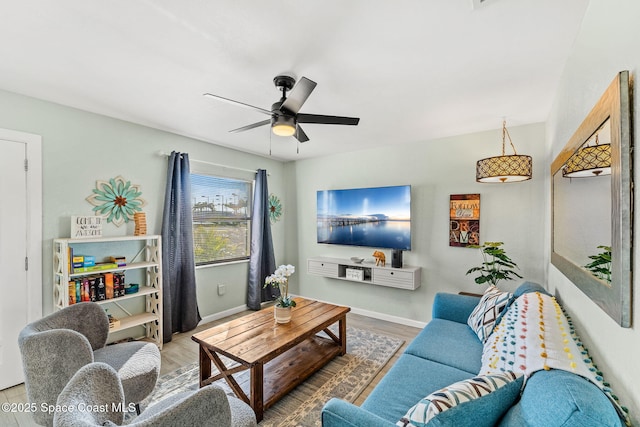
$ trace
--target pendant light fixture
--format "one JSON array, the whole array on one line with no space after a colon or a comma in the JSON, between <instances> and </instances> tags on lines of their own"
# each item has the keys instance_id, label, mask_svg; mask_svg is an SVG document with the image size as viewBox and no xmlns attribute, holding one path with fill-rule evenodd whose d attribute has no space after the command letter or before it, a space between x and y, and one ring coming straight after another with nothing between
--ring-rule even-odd
<instances>
[{"instance_id":1,"label":"pendant light fixture","mask_svg":"<svg viewBox=\"0 0 640 427\"><path fill-rule=\"evenodd\" d=\"M531 179L532 175L532 160L531 156L523 155L518 155L506 127L506 121L503 121L502 144L502 155L478 160L476 166L476 181L482 183L502 183L523 181ZM513 155L505 155L505 148L506 138L508 138L514 153Z\"/></svg>"},{"instance_id":2,"label":"pendant light fixture","mask_svg":"<svg viewBox=\"0 0 640 427\"><path fill-rule=\"evenodd\" d=\"M611 175L611 144L599 144L598 133L595 136L595 145L587 146L581 148L572 156L568 160L562 169L562 176L566 178L580 178Z\"/></svg>"}]
</instances>

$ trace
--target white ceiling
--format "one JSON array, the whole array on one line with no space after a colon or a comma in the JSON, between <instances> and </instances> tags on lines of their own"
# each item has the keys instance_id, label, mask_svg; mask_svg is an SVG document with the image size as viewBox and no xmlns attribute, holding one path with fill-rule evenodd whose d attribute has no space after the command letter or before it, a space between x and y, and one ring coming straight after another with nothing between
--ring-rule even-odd
<instances>
[{"instance_id":1,"label":"white ceiling","mask_svg":"<svg viewBox=\"0 0 640 427\"><path fill-rule=\"evenodd\" d=\"M257 154L268 155L270 145L274 159L292 160L320 156L335 152L431 140L437 138L499 128L504 117L509 127L546 120L559 79L589 0L487 0L474 8L478 0L281 0L261 1L235 0L0 0L3 17L0 33L0 88ZM268 118L257 112L201 96L209 92L267 109L280 97L271 79L281 73L304 76L319 83L300 112L361 117L359 126L304 125L310 141L297 146L295 138L271 137L267 126L236 134L227 131Z\"/></svg>"}]
</instances>

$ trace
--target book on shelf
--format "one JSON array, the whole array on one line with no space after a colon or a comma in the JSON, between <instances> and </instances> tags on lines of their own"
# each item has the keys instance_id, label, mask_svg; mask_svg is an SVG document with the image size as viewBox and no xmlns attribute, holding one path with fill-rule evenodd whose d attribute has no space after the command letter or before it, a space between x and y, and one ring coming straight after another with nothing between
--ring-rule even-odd
<instances>
[{"instance_id":1,"label":"book on shelf","mask_svg":"<svg viewBox=\"0 0 640 427\"><path fill-rule=\"evenodd\" d=\"M70 280L68 284L68 290L69 298L68 305L72 305L76 303L77 302L76 293L76 283L74 280Z\"/></svg>"},{"instance_id":2,"label":"book on shelf","mask_svg":"<svg viewBox=\"0 0 640 427\"><path fill-rule=\"evenodd\" d=\"M117 269L119 266L115 263L96 263L94 266L74 268L73 271L74 274L78 273L91 272L102 271L100 270Z\"/></svg>"},{"instance_id":3,"label":"book on shelf","mask_svg":"<svg viewBox=\"0 0 640 427\"><path fill-rule=\"evenodd\" d=\"M84 257L85 256L81 255L74 254L72 258L72 266L74 269L84 267Z\"/></svg>"},{"instance_id":4,"label":"book on shelf","mask_svg":"<svg viewBox=\"0 0 640 427\"><path fill-rule=\"evenodd\" d=\"M73 261L72 263L73 257L73 248L70 246L68 246L67 249L67 270L69 273L73 273Z\"/></svg>"},{"instance_id":5,"label":"book on shelf","mask_svg":"<svg viewBox=\"0 0 640 427\"><path fill-rule=\"evenodd\" d=\"M108 300L118 298L125 295L125 276L124 272L116 272L114 273L109 272L92 275L88 275L72 279L68 281L69 297L68 305L71 305L82 302L92 302Z\"/></svg>"},{"instance_id":6,"label":"book on shelf","mask_svg":"<svg viewBox=\"0 0 640 427\"><path fill-rule=\"evenodd\" d=\"M125 287L124 289L125 281L125 277L124 272L118 272L114 273L114 297L120 297L125 295Z\"/></svg>"},{"instance_id":7,"label":"book on shelf","mask_svg":"<svg viewBox=\"0 0 640 427\"><path fill-rule=\"evenodd\" d=\"M120 267L122 266L126 266L126 257L124 256L110 256L109 258L110 262L115 263Z\"/></svg>"},{"instance_id":8,"label":"book on shelf","mask_svg":"<svg viewBox=\"0 0 640 427\"><path fill-rule=\"evenodd\" d=\"M104 278L103 274L95 277L95 282L97 301L102 301L107 299L106 296L106 290L105 285Z\"/></svg>"},{"instance_id":9,"label":"book on shelf","mask_svg":"<svg viewBox=\"0 0 640 427\"><path fill-rule=\"evenodd\" d=\"M105 291L106 295L106 299L110 299L114 298L114 274L112 273L104 273Z\"/></svg>"}]
</instances>

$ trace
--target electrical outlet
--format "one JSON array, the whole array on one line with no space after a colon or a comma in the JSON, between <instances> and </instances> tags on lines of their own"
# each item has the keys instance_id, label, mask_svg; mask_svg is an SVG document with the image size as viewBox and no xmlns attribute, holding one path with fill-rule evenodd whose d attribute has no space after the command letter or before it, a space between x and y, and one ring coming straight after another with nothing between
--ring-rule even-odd
<instances>
[{"instance_id":1,"label":"electrical outlet","mask_svg":"<svg viewBox=\"0 0 640 427\"><path fill-rule=\"evenodd\" d=\"M221 296L225 294L226 292L226 285L224 284L219 284L218 287L218 295Z\"/></svg>"}]
</instances>

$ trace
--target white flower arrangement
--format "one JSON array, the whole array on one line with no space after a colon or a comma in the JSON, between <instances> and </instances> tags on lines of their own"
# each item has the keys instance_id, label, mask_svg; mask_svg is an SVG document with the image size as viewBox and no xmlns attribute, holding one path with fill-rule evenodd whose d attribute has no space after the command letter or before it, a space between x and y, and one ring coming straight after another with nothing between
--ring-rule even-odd
<instances>
[{"instance_id":1,"label":"white flower arrangement","mask_svg":"<svg viewBox=\"0 0 640 427\"><path fill-rule=\"evenodd\" d=\"M288 264L290 265L280 265L273 274L272 274L265 279L265 287L268 285L277 286L280 290L280 296L275 300L278 307L295 307L296 303L292 298L288 296L288 280L291 275L295 273L295 266Z\"/></svg>"}]
</instances>

